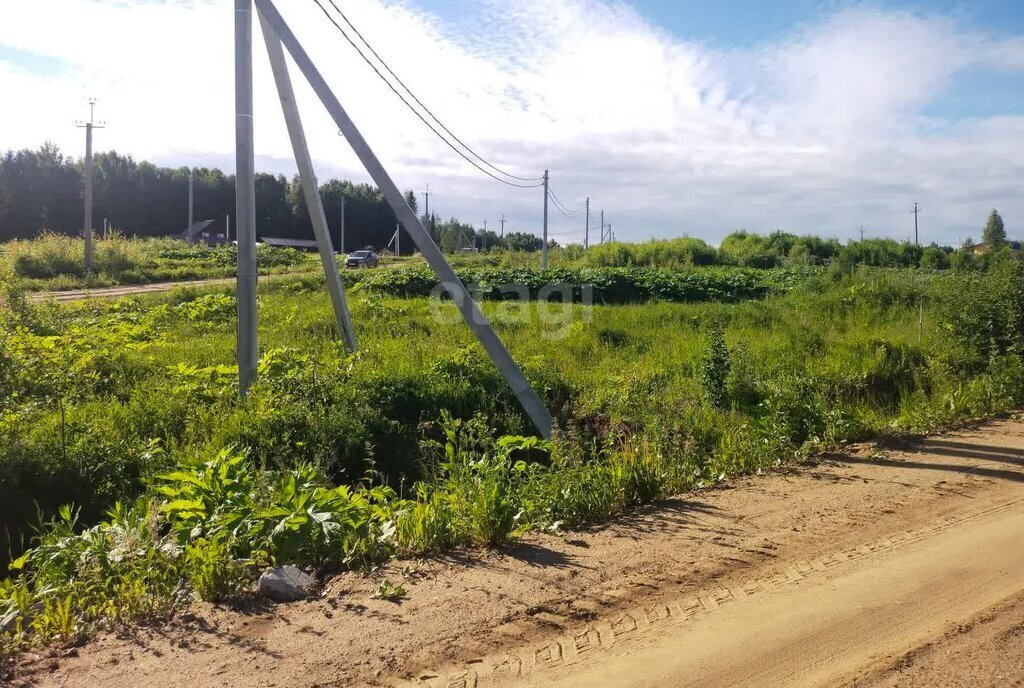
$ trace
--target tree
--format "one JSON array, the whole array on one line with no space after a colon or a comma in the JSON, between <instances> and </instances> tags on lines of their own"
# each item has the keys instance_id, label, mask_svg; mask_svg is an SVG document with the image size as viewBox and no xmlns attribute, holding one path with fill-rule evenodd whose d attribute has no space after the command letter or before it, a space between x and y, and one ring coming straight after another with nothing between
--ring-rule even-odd
<instances>
[{"instance_id":1,"label":"tree","mask_svg":"<svg viewBox=\"0 0 1024 688\"><path fill-rule=\"evenodd\" d=\"M993 209L990 214L983 234L983 240L987 245L987 249L997 249L1006 244L1006 234L1003 221L997 210Z\"/></svg>"}]
</instances>

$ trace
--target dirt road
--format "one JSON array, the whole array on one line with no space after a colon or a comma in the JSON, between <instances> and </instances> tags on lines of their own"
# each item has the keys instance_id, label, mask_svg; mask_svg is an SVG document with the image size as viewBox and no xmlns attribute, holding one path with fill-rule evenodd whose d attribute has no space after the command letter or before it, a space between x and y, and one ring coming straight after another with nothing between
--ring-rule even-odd
<instances>
[{"instance_id":1,"label":"dirt road","mask_svg":"<svg viewBox=\"0 0 1024 688\"><path fill-rule=\"evenodd\" d=\"M235 285L236 277L200 280L148 283L76 290L46 291L28 293L29 301L38 302L53 300L59 302L79 301L91 298L118 298L137 294L166 292L179 287L199 287L215 285ZM264 282L286 277L318 274L314 271L292 272L260 275L259 281ZM403 263L381 263L381 268L394 269Z\"/></svg>"},{"instance_id":2,"label":"dirt road","mask_svg":"<svg viewBox=\"0 0 1024 688\"><path fill-rule=\"evenodd\" d=\"M32 302L40 302L50 300L61 302L79 301L91 298L118 298L136 294L166 292L178 287L196 287L225 284L235 284L235 278L216 279L189 281L166 282L131 285L123 285L105 288L94 288L77 290L34 292L27 296ZM267 279L268 275L260 278Z\"/></svg>"},{"instance_id":3,"label":"dirt road","mask_svg":"<svg viewBox=\"0 0 1024 688\"><path fill-rule=\"evenodd\" d=\"M667 502L590 532L534 536L503 553L461 553L443 561L399 562L376 575L405 580L409 596L399 605L369 598L377 578L347 574L330 582L322 599L295 605L252 605L239 609L201 607L169 624L123 637L106 636L65 657L30 657L16 679L37 686L391 686L436 688L638 686L1024 686L1024 422L1003 421L900 448L865 447L812 466L741 480L730 486Z\"/></svg>"}]
</instances>

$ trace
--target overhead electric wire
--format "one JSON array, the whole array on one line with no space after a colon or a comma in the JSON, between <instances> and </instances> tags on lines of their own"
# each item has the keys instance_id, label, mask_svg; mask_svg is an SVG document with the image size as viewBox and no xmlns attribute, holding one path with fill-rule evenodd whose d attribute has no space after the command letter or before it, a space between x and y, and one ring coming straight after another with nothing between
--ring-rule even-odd
<instances>
[{"instance_id":1,"label":"overhead electric wire","mask_svg":"<svg viewBox=\"0 0 1024 688\"><path fill-rule=\"evenodd\" d=\"M344 29L330 14L319 0L313 0L321 11L377 75L424 124L454 151L479 170L497 181L519 188L538 188L540 183L526 185L508 181L497 176L473 160L438 131L398 90L381 72L375 64L366 55ZM445 126L417 97L393 71L362 35L333 0L327 0L330 4L382 65L422 109L446 132L467 151L484 165L509 178L527 182L540 182L543 178L525 178L510 174L494 165L478 154Z\"/></svg>"},{"instance_id":2,"label":"overhead electric wire","mask_svg":"<svg viewBox=\"0 0 1024 688\"><path fill-rule=\"evenodd\" d=\"M579 207L575 211L571 211L560 201L551 188L549 183L548 190L548 194L554 203L555 207L561 214L570 219L579 215Z\"/></svg>"},{"instance_id":3,"label":"overhead electric wire","mask_svg":"<svg viewBox=\"0 0 1024 688\"><path fill-rule=\"evenodd\" d=\"M569 213L573 216L578 215L579 211L579 208L573 211L569 211L566 205L560 201L560 200L554 192L549 183L548 188L548 192L550 196L555 203L563 212L563 214Z\"/></svg>"}]
</instances>

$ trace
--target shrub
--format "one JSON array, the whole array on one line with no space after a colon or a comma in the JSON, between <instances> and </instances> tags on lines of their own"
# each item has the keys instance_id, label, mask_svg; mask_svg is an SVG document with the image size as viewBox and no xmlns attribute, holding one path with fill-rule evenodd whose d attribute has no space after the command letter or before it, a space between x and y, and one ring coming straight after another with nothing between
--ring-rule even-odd
<instances>
[{"instance_id":1,"label":"shrub","mask_svg":"<svg viewBox=\"0 0 1024 688\"><path fill-rule=\"evenodd\" d=\"M720 408L725 407L727 400L727 382L730 371L730 357L728 348L725 341L724 330L719 326L715 326L709 329L707 336L706 352L698 364L697 376L707 401L713 406Z\"/></svg>"}]
</instances>

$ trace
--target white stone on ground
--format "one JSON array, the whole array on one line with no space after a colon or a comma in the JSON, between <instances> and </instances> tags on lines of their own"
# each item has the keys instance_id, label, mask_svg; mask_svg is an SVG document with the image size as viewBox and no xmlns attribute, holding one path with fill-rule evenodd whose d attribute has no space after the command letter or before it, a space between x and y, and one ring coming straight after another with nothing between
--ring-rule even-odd
<instances>
[{"instance_id":1,"label":"white stone on ground","mask_svg":"<svg viewBox=\"0 0 1024 688\"><path fill-rule=\"evenodd\" d=\"M260 596L273 600L283 602L296 601L306 599L315 595L317 586L315 579L294 565L286 565L269 569L261 575L258 584L258 592Z\"/></svg>"}]
</instances>

